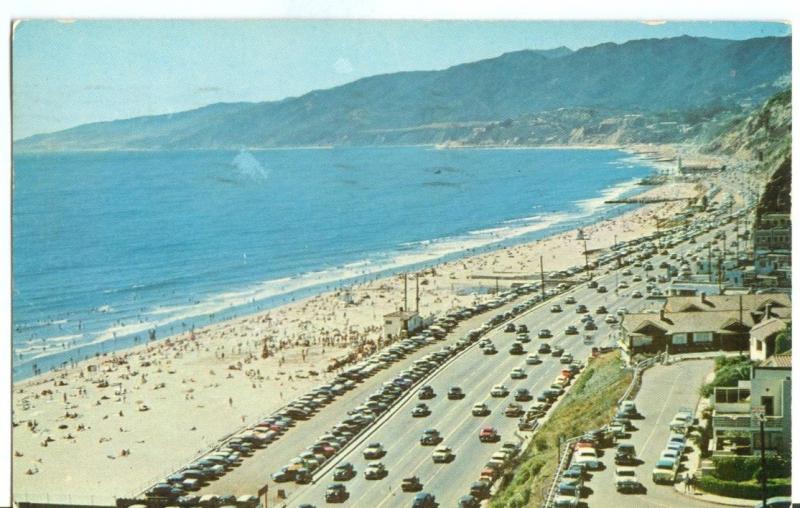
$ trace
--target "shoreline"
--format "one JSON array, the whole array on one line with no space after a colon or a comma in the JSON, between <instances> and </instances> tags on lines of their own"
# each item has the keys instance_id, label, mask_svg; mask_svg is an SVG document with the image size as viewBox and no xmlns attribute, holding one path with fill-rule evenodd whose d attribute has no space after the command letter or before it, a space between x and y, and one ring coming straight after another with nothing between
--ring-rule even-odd
<instances>
[{"instance_id":1,"label":"shoreline","mask_svg":"<svg viewBox=\"0 0 800 508\"><path fill-rule=\"evenodd\" d=\"M387 265L368 272L346 275L336 279L302 285L277 294L253 297L258 287L272 281L262 281L230 291L244 295L244 301L210 311L199 311L191 316L171 318L126 332L118 329L118 336L96 338L89 342L67 349L56 350L49 354L33 355L12 366L12 376L14 384L38 377L59 372L67 368L74 368L97 357L127 351L153 342L139 337L151 328L162 334L167 329L177 328L180 321L189 322L182 330L201 328L238 319L242 319L321 295L333 293L407 272L434 269L442 264L462 260L507 248L543 240L565 231L587 226L628 213L641 205L635 204L618 204L610 207L603 202L612 197L643 195L655 188L636 185L637 178L602 190L599 196L574 203L579 206L599 201L604 205L605 210L592 210L584 216L580 212L558 212L551 217L567 214L566 218L549 224L550 215L543 217L540 222L527 224L526 218L512 219L494 227L505 227L507 223L516 223L510 236L487 240L483 244L466 247L432 257L399 265ZM654 172L661 170L666 164L644 157L642 161ZM461 235L430 240L433 245L442 240L446 242L466 238L475 232ZM180 330L158 336L157 342L180 336ZM301 283L308 274L288 276L287 281ZM33 372L34 366L39 370L39 375ZM636 153L630 150L619 150L628 153Z\"/></svg>"},{"instance_id":2,"label":"shoreline","mask_svg":"<svg viewBox=\"0 0 800 508\"><path fill-rule=\"evenodd\" d=\"M46 373L12 384L13 480L17 494L41 492L87 496L126 495L186 463L233 430L271 413L305 391L332 378L328 370L347 361L354 362L367 357L384 346L382 315L403 305L402 278L392 275L360 284L307 297L276 308L204 326L195 330L77 363L76 367ZM583 264L582 241L577 238L573 227L530 242L512 245L437 264L420 272L421 314L444 313L453 308L491 299L496 283L502 291L519 278L537 274L540 255L548 272ZM599 218L582 230L589 237L587 248L594 256L617 241L625 241L655 232L655 217L676 212L682 206L673 202L638 206L613 218ZM696 194L702 190L695 184L668 184L646 189L642 194ZM80 469L75 467L73 456L83 457ZM172 461L163 461L163 450L169 450ZM413 302L413 278L410 287Z\"/></svg>"}]
</instances>

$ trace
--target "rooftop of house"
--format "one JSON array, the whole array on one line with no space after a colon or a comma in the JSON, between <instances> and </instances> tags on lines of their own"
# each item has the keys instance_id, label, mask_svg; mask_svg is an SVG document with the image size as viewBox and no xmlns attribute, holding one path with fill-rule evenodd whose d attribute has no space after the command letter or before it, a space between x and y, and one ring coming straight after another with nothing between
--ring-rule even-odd
<instances>
[{"instance_id":1,"label":"rooftop of house","mask_svg":"<svg viewBox=\"0 0 800 508\"><path fill-rule=\"evenodd\" d=\"M780 332L786 329L786 323L784 320L777 318L770 318L764 320L753 326L750 332L751 339L764 339Z\"/></svg>"},{"instance_id":2,"label":"rooftop of house","mask_svg":"<svg viewBox=\"0 0 800 508\"><path fill-rule=\"evenodd\" d=\"M737 310L741 307L746 311L763 311L768 304L774 313L780 313L780 309L791 308L791 301L788 294L780 293L766 293L764 294L732 295L714 295L680 296L668 297L664 307L665 311L669 313L677 312Z\"/></svg>"},{"instance_id":3,"label":"rooftop of house","mask_svg":"<svg viewBox=\"0 0 800 508\"><path fill-rule=\"evenodd\" d=\"M753 315L747 312L740 314L738 310L725 310L700 312L693 311L658 314L654 313L636 313L626 315L622 325L630 333L648 335L702 332L714 332L720 334L736 334L745 333L751 329L756 322Z\"/></svg>"},{"instance_id":4,"label":"rooftop of house","mask_svg":"<svg viewBox=\"0 0 800 508\"><path fill-rule=\"evenodd\" d=\"M773 355L762 362L761 366L771 367L792 368L792 363L791 350L786 352Z\"/></svg>"},{"instance_id":5,"label":"rooftop of house","mask_svg":"<svg viewBox=\"0 0 800 508\"><path fill-rule=\"evenodd\" d=\"M415 311L409 311L399 310L385 315L384 318L395 317L400 318L405 320L410 319L413 317L418 316L418 313Z\"/></svg>"}]
</instances>

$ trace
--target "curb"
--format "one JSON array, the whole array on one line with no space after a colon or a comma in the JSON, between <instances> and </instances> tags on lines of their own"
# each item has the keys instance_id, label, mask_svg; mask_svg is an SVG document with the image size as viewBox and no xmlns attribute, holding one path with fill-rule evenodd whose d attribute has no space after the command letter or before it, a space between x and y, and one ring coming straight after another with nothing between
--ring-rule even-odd
<instances>
[{"instance_id":1,"label":"curb","mask_svg":"<svg viewBox=\"0 0 800 508\"><path fill-rule=\"evenodd\" d=\"M699 496L685 493L678 489L678 485L683 486L683 483L675 483L674 488L675 492L681 496L692 499L723 506L750 507L759 502L758 500L752 500L736 498L727 498L703 492L703 495ZM712 496L712 499L705 496Z\"/></svg>"}]
</instances>

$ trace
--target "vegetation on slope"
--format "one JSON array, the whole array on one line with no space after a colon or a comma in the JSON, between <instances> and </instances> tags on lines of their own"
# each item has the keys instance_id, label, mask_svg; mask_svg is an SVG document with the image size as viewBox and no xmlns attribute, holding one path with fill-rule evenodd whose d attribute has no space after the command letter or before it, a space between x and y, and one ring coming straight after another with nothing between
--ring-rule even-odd
<instances>
[{"instance_id":1,"label":"vegetation on slope","mask_svg":"<svg viewBox=\"0 0 800 508\"><path fill-rule=\"evenodd\" d=\"M517 508L527 506L539 506L554 474L559 456L559 444L562 439L567 439L607 424L613 417L618 399L623 395L632 378L631 371L623 369L623 364L615 351L593 359L555 410L548 421L537 430L534 439L523 454L517 467L509 473L505 486L492 500L490 506L497 508Z\"/></svg>"}]
</instances>

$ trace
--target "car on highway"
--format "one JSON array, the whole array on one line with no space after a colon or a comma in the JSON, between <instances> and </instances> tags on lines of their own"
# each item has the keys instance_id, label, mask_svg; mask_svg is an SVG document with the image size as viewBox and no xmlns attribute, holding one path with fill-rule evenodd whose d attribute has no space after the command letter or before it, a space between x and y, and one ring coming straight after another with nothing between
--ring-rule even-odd
<instances>
[{"instance_id":1,"label":"car on highway","mask_svg":"<svg viewBox=\"0 0 800 508\"><path fill-rule=\"evenodd\" d=\"M363 451L363 455L364 459L368 460L372 460L376 459L381 458L386 455L386 451L383 446L380 442L375 442L369 444Z\"/></svg>"},{"instance_id":2,"label":"car on highway","mask_svg":"<svg viewBox=\"0 0 800 508\"><path fill-rule=\"evenodd\" d=\"M588 288L590 289L594 289L598 287L598 282L595 280L593 280L588 283Z\"/></svg>"},{"instance_id":3,"label":"car on highway","mask_svg":"<svg viewBox=\"0 0 800 508\"><path fill-rule=\"evenodd\" d=\"M426 385L421 387L418 393L418 398L421 400L433 399L436 395L433 389L430 385Z\"/></svg>"},{"instance_id":4,"label":"car on highway","mask_svg":"<svg viewBox=\"0 0 800 508\"><path fill-rule=\"evenodd\" d=\"M628 311L626 307L620 307L616 312L617 315L619 316L623 316L628 313Z\"/></svg>"},{"instance_id":5,"label":"car on highway","mask_svg":"<svg viewBox=\"0 0 800 508\"><path fill-rule=\"evenodd\" d=\"M502 384L494 386L490 391L490 396L496 398L508 396L509 392L508 388Z\"/></svg>"},{"instance_id":6,"label":"car on highway","mask_svg":"<svg viewBox=\"0 0 800 508\"><path fill-rule=\"evenodd\" d=\"M659 484L674 484L679 464L674 460L664 458L666 459L659 459L655 465L652 474L652 482Z\"/></svg>"},{"instance_id":7,"label":"car on highway","mask_svg":"<svg viewBox=\"0 0 800 508\"><path fill-rule=\"evenodd\" d=\"M481 500L489 498L491 486L488 482L481 480L473 482L470 486L470 495L476 499Z\"/></svg>"},{"instance_id":8,"label":"car on highway","mask_svg":"<svg viewBox=\"0 0 800 508\"><path fill-rule=\"evenodd\" d=\"M472 495L468 494L463 496L458 499L456 506L458 508L480 508L480 502Z\"/></svg>"},{"instance_id":9,"label":"car on highway","mask_svg":"<svg viewBox=\"0 0 800 508\"><path fill-rule=\"evenodd\" d=\"M576 302L576 298L575 300L574 296L568 296L567 298L566 296L565 303L568 304L575 304Z\"/></svg>"},{"instance_id":10,"label":"car on highway","mask_svg":"<svg viewBox=\"0 0 800 508\"><path fill-rule=\"evenodd\" d=\"M541 343L538 349L538 353L541 354L549 354L551 351L551 347L546 343Z\"/></svg>"},{"instance_id":11,"label":"car on highway","mask_svg":"<svg viewBox=\"0 0 800 508\"><path fill-rule=\"evenodd\" d=\"M452 386L448 391L447 398L450 400L457 400L464 399L465 395L462 389L457 386Z\"/></svg>"},{"instance_id":12,"label":"car on highway","mask_svg":"<svg viewBox=\"0 0 800 508\"><path fill-rule=\"evenodd\" d=\"M412 508L434 508L438 507L435 496L433 494L422 492L417 493L412 502Z\"/></svg>"},{"instance_id":13,"label":"car on highway","mask_svg":"<svg viewBox=\"0 0 800 508\"><path fill-rule=\"evenodd\" d=\"M523 409L521 405L517 403L512 403L507 406L504 413L508 417L521 417L524 413Z\"/></svg>"},{"instance_id":14,"label":"car on highway","mask_svg":"<svg viewBox=\"0 0 800 508\"><path fill-rule=\"evenodd\" d=\"M618 284L617 288L620 289L624 289L629 288L628 282L622 281Z\"/></svg>"},{"instance_id":15,"label":"car on highway","mask_svg":"<svg viewBox=\"0 0 800 508\"><path fill-rule=\"evenodd\" d=\"M568 325L570 326L567 326L564 333L567 335L575 335L579 334L577 327L573 325Z\"/></svg>"},{"instance_id":16,"label":"car on highway","mask_svg":"<svg viewBox=\"0 0 800 508\"><path fill-rule=\"evenodd\" d=\"M573 361L573 356L569 353L563 353L560 359L560 363L563 364L571 364Z\"/></svg>"},{"instance_id":17,"label":"car on highway","mask_svg":"<svg viewBox=\"0 0 800 508\"><path fill-rule=\"evenodd\" d=\"M500 436L496 428L492 427L483 427L479 432L479 441L484 442L496 442L500 440Z\"/></svg>"},{"instance_id":18,"label":"car on highway","mask_svg":"<svg viewBox=\"0 0 800 508\"><path fill-rule=\"evenodd\" d=\"M607 293L607 289L606 286L603 285L599 285L597 289L597 293Z\"/></svg>"},{"instance_id":19,"label":"car on highway","mask_svg":"<svg viewBox=\"0 0 800 508\"><path fill-rule=\"evenodd\" d=\"M522 333L518 332L516 336L517 341L522 343L526 343L530 342L530 338L528 333Z\"/></svg>"},{"instance_id":20,"label":"car on highway","mask_svg":"<svg viewBox=\"0 0 800 508\"><path fill-rule=\"evenodd\" d=\"M632 275L632 271L629 269L625 269L621 274L624 276L630 276Z\"/></svg>"},{"instance_id":21,"label":"car on highway","mask_svg":"<svg viewBox=\"0 0 800 508\"><path fill-rule=\"evenodd\" d=\"M401 484L401 490L404 492L417 492L422 490L423 486L418 476L416 475L402 479Z\"/></svg>"},{"instance_id":22,"label":"car on highway","mask_svg":"<svg viewBox=\"0 0 800 508\"><path fill-rule=\"evenodd\" d=\"M434 429L426 429L420 438L420 444L424 446L433 446L438 444L443 440L438 430Z\"/></svg>"},{"instance_id":23,"label":"car on highway","mask_svg":"<svg viewBox=\"0 0 800 508\"><path fill-rule=\"evenodd\" d=\"M494 345L490 343L482 349L484 355L493 355L497 353L497 351Z\"/></svg>"},{"instance_id":24,"label":"car on highway","mask_svg":"<svg viewBox=\"0 0 800 508\"><path fill-rule=\"evenodd\" d=\"M520 367L515 367L510 373L510 378L513 379L523 379L527 378L527 374L525 370Z\"/></svg>"},{"instance_id":25,"label":"car on highway","mask_svg":"<svg viewBox=\"0 0 800 508\"><path fill-rule=\"evenodd\" d=\"M555 313L562 312L562 309L560 305L556 304L551 306L550 311L551 313Z\"/></svg>"},{"instance_id":26,"label":"car on highway","mask_svg":"<svg viewBox=\"0 0 800 508\"><path fill-rule=\"evenodd\" d=\"M581 314L586 313L588 312L588 308L583 304L581 304L576 307L575 312Z\"/></svg>"},{"instance_id":27,"label":"car on highway","mask_svg":"<svg viewBox=\"0 0 800 508\"><path fill-rule=\"evenodd\" d=\"M356 476L356 472L353 465L347 461L346 463L338 465L334 470L333 477L334 481L346 481L351 479Z\"/></svg>"},{"instance_id":28,"label":"car on highway","mask_svg":"<svg viewBox=\"0 0 800 508\"><path fill-rule=\"evenodd\" d=\"M542 329L538 332L538 338L542 339L551 338L552 334L550 330L546 328Z\"/></svg>"},{"instance_id":29,"label":"car on highway","mask_svg":"<svg viewBox=\"0 0 800 508\"><path fill-rule=\"evenodd\" d=\"M603 320L608 324L616 324L619 322L617 318L610 314Z\"/></svg>"},{"instance_id":30,"label":"car on highway","mask_svg":"<svg viewBox=\"0 0 800 508\"><path fill-rule=\"evenodd\" d=\"M525 388L519 388L515 391L514 400L520 402L524 402L532 400L532 395L529 389Z\"/></svg>"},{"instance_id":31,"label":"car on highway","mask_svg":"<svg viewBox=\"0 0 800 508\"><path fill-rule=\"evenodd\" d=\"M434 451L432 455L432 459L434 463L448 463L454 460L455 456L451 448L447 446L438 446Z\"/></svg>"},{"instance_id":32,"label":"car on highway","mask_svg":"<svg viewBox=\"0 0 800 508\"><path fill-rule=\"evenodd\" d=\"M479 417L486 416L491 413L491 411L486 403L479 403L474 405L471 411L473 416L477 416Z\"/></svg>"},{"instance_id":33,"label":"car on highway","mask_svg":"<svg viewBox=\"0 0 800 508\"><path fill-rule=\"evenodd\" d=\"M386 468L383 463L379 462L372 462L374 463L369 463L365 469L364 475L366 480L378 480L383 478L389 474Z\"/></svg>"},{"instance_id":34,"label":"car on highway","mask_svg":"<svg viewBox=\"0 0 800 508\"><path fill-rule=\"evenodd\" d=\"M521 343L515 341L511 346L509 350L509 354L514 355L520 355L525 354L526 351L524 349Z\"/></svg>"},{"instance_id":35,"label":"car on highway","mask_svg":"<svg viewBox=\"0 0 800 508\"><path fill-rule=\"evenodd\" d=\"M426 417L430 415L431 411L429 407L424 403L420 403L415 406L412 410L412 417Z\"/></svg>"},{"instance_id":36,"label":"car on highway","mask_svg":"<svg viewBox=\"0 0 800 508\"><path fill-rule=\"evenodd\" d=\"M640 291L634 291L631 295L632 298L636 298L636 299L644 297Z\"/></svg>"},{"instance_id":37,"label":"car on highway","mask_svg":"<svg viewBox=\"0 0 800 508\"><path fill-rule=\"evenodd\" d=\"M597 325L591 320L590 320L585 323L584 327L584 331L592 331L597 330Z\"/></svg>"},{"instance_id":38,"label":"car on highway","mask_svg":"<svg viewBox=\"0 0 800 508\"><path fill-rule=\"evenodd\" d=\"M340 483L336 483L329 486L326 490L325 494L325 498L326 502L333 503L338 503L346 501L349 496L346 487Z\"/></svg>"},{"instance_id":39,"label":"car on highway","mask_svg":"<svg viewBox=\"0 0 800 508\"><path fill-rule=\"evenodd\" d=\"M553 348L551 352L551 356L555 357L559 357L563 355L564 351L564 348L557 346Z\"/></svg>"},{"instance_id":40,"label":"car on highway","mask_svg":"<svg viewBox=\"0 0 800 508\"><path fill-rule=\"evenodd\" d=\"M641 276L637 274L638 275L633 276L632 281L635 282L640 282L642 281L642 277Z\"/></svg>"},{"instance_id":41,"label":"car on highway","mask_svg":"<svg viewBox=\"0 0 800 508\"><path fill-rule=\"evenodd\" d=\"M635 474L636 470L632 467L618 467L615 473L615 477L614 481L617 492L626 493L637 493L643 491L643 486L639 481Z\"/></svg>"},{"instance_id":42,"label":"car on highway","mask_svg":"<svg viewBox=\"0 0 800 508\"><path fill-rule=\"evenodd\" d=\"M529 365L535 365L541 363L541 360L537 353L532 353L527 356L526 360L526 364Z\"/></svg>"}]
</instances>

